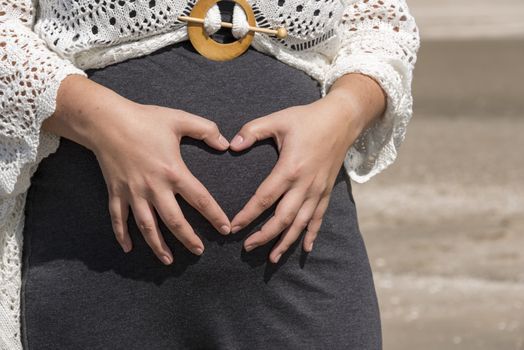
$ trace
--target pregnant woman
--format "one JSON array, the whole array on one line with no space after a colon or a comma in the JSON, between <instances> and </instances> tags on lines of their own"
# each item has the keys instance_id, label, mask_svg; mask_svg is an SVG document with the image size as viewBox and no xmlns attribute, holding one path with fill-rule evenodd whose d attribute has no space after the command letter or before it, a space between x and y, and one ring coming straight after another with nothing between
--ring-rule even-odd
<instances>
[{"instance_id":1,"label":"pregnant woman","mask_svg":"<svg viewBox=\"0 0 524 350\"><path fill-rule=\"evenodd\" d=\"M359 58L345 62L347 74L331 75L328 95L309 73L252 47L233 60L213 61L198 53L190 41L180 40L142 55L80 72L73 68L62 77L53 114L42 120L40 132L61 136L59 147L44 158L39 152L28 171L31 185L18 182L3 198L4 203L17 203L6 215L25 214L20 230L21 283L20 292L20 333L9 331L9 322L0 332L3 349L91 349L381 349L380 317L369 262L359 228L348 170L352 161L362 166L349 171L353 178L363 182L386 166L372 157L388 162L387 144L398 145L398 134L409 118L410 110L392 92L396 88L408 102L412 66L401 76L383 57L371 59L367 70L357 67ZM233 2L219 2L221 21L235 23ZM223 29L214 32L213 39L224 44L239 39ZM405 6L396 21L403 25L409 15ZM9 232L5 230L4 245L8 247ZM413 40L412 54L416 53L418 42ZM26 201L16 201L15 191ZM391 26L393 36L400 29Z\"/></svg>"}]
</instances>

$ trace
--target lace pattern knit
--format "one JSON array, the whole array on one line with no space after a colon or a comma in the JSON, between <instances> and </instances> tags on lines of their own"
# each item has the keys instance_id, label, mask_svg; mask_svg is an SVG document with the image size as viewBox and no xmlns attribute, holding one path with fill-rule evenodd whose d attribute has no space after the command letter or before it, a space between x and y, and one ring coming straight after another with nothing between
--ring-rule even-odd
<instances>
[{"instance_id":1,"label":"lace pattern knit","mask_svg":"<svg viewBox=\"0 0 524 350\"><path fill-rule=\"evenodd\" d=\"M107 0L0 0L0 349L20 350L20 290L22 237L25 200L31 177L42 159L57 150L60 138L41 129L42 122L55 111L56 95L61 82L68 74L86 75L84 69L101 67L150 53L164 46L187 39L186 23L177 19L178 15L188 15L197 0L137 0L129 1ZM336 80L345 73L357 72L371 76L383 87L388 99L385 115L363 132L347 154L345 166L351 178L358 182L365 182L392 163L405 136L407 126L412 114L411 80L419 44L417 26L404 0L286 0L264 1L250 0L259 27L272 28L285 25L289 36L283 39L255 32L253 47L305 72L319 81L323 97ZM234 34L242 35L241 27Z\"/></svg>"}]
</instances>

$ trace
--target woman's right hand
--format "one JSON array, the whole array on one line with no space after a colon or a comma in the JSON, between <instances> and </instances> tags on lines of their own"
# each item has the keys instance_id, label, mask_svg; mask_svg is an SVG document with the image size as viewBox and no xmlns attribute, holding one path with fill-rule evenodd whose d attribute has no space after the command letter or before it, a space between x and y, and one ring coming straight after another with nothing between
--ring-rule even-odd
<instances>
[{"instance_id":1,"label":"woman's right hand","mask_svg":"<svg viewBox=\"0 0 524 350\"><path fill-rule=\"evenodd\" d=\"M191 173L183 161L180 152L180 140L185 136L201 140L213 148L224 151L230 146L214 122L182 110L159 106L136 103L89 79L73 75L65 78L59 89L55 114L44 121L43 128L79 143L92 150L98 159L109 192L109 209L116 238L126 253L132 249L132 243L127 228L128 207L131 206L135 220L144 238L155 254L165 264L171 264L173 260L172 252L166 244L156 221L155 210L169 229L184 246L195 254L200 255L204 249L203 243L186 220L175 198L177 192L205 217L222 234L230 234L230 220L204 186ZM75 93L81 91L83 98L73 102Z\"/></svg>"}]
</instances>

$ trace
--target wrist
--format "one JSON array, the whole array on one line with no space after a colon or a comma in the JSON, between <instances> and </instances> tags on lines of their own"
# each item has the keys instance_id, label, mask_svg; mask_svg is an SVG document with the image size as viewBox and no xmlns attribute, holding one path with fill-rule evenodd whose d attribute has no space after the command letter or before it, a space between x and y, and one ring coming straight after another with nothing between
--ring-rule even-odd
<instances>
[{"instance_id":1,"label":"wrist","mask_svg":"<svg viewBox=\"0 0 524 350\"><path fill-rule=\"evenodd\" d=\"M330 103L337 106L346 118L350 119L353 125L360 129L360 132L367 128L371 123L383 116L387 105L387 96L379 83L369 76L357 73L349 73L342 76L335 81L326 95L324 99Z\"/></svg>"}]
</instances>

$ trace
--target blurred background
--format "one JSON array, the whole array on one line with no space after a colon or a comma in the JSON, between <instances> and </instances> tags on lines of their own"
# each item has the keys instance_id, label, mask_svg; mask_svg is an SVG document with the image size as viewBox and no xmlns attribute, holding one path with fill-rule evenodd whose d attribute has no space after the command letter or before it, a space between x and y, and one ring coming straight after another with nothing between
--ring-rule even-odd
<instances>
[{"instance_id":1,"label":"blurred background","mask_svg":"<svg viewBox=\"0 0 524 350\"><path fill-rule=\"evenodd\" d=\"M382 317L385 350L490 349L524 349L524 0L408 0L408 4L419 25L422 41L414 76L414 114L396 162L386 170L365 184L352 183L362 233L366 242L375 277Z\"/></svg>"}]
</instances>

